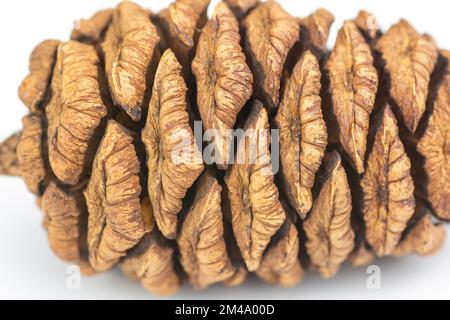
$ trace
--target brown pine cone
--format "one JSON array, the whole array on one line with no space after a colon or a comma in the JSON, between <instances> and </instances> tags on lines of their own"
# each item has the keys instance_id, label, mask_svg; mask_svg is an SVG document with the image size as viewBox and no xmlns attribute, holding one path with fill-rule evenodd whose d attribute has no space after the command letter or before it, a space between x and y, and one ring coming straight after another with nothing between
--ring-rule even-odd
<instances>
[{"instance_id":1,"label":"brown pine cone","mask_svg":"<svg viewBox=\"0 0 450 320\"><path fill-rule=\"evenodd\" d=\"M357 266L370 263L376 256L402 256L413 252L422 255L435 254L445 241L445 227L437 221L450 221L450 53L439 49L429 35L421 35L404 19L383 34L371 13L361 12L354 20L344 22L331 52L325 46L334 17L322 8L306 18L295 18L274 1L226 0L217 5L210 20L206 16L209 0L178 0L157 15L127 0L78 23L67 43L49 39L38 45L31 55L29 75L20 86L19 96L30 112L23 120L23 129L0 145L0 174L21 176L30 191L38 197L51 249L63 260L81 265L86 275L118 267L154 294L175 294L184 279L200 290L219 282L231 287L242 284L250 272L271 284L289 287L300 282L306 269L318 271L325 279L334 276L346 260Z\"/></svg>"}]
</instances>

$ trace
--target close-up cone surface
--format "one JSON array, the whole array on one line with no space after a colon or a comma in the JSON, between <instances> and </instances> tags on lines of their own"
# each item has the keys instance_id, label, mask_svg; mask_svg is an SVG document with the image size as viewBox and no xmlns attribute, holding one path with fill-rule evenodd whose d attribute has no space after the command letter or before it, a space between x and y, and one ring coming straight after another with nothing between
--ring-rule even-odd
<instances>
[{"instance_id":1,"label":"close-up cone surface","mask_svg":"<svg viewBox=\"0 0 450 320\"><path fill-rule=\"evenodd\" d=\"M19 96L29 113L22 119L23 128L0 144L0 174L21 177L42 211L50 249L63 261L78 265L83 275L93 275L116 268L154 294L165 295L175 294L185 282L200 290L219 283L232 288L243 283L251 274L272 285L292 288L310 272L317 272L324 278L334 277L346 262L354 266L368 265L377 258L436 254L445 242L446 224L450 219L450 53L402 19L385 32L378 27L374 15L364 11L338 28L337 36L331 46L327 45L334 16L323 8L299 18L274 1L225 0L210 9L208 0L177 0L158 14L128 0L77 22L67 41L44 40L31 53L28 75L19 86Z\"/></svg>"}]
</instances>

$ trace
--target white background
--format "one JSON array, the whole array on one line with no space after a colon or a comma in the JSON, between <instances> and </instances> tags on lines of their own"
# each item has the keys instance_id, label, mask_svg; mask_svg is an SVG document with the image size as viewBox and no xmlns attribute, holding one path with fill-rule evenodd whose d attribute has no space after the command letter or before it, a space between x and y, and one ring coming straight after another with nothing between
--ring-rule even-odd
<instances>
[{"instance_id":1,"label":"white background","mask_svg":"<svg viewBox=\"0 0 450 320\"><path fill-rule=\"evenodd\" d=\"M116 270L91 278L83 278L80 291L69 291L66 285L67 265L55 258L48 248L45 234L41 227L41 216L34 204L34 200L19 179L0 177L0 298L13 299L92 299L157 299L147 293L136 283L131 282ZM413 256L400 259L389 258L375 263L381 267L381 290L368 290L366 284L367 276L365 268L353 269L346 265L336 278L327 281L312 272L307 274L302 284L292 289L272 288L252 278L244 287L232 289L216 286L204 292L196 292L186 286L173 298L190 299L343 299L450 298L450 240L442 251L434 257L424 258ZM47 38L68 39L74 20L83 17L87 18L97 10L115 5L117 1L109 0L70 0L60 1L45 0L35 1L16 0L2 3L0 18L0 37L1 41L0 58L0 141L21 128L20 119L27 111L17 97L17 88L27 72L29 54L37 43ZM359 9L364 8L375 14L384 30L402 17L406 18L421 32L427 32L435 38L440 47L450 49L450 23L448 19L449 1L435 0L420 1L366 0L353 1L345 0L334 1L306 0L279 0L290 13L299 17L305 16L321 6L329 10L337 17L329 43L333 43L337 29L344 20L355 17ZM168 0L141 0L137 2L156 11L168 5Z\"/></svg>"}]
</instances>

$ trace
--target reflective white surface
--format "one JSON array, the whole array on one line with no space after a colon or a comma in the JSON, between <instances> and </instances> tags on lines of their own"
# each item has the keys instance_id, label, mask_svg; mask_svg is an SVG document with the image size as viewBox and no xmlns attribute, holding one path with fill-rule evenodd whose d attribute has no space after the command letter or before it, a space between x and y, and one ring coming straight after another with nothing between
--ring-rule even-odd
<instances>
[{"instance_id":1,"label":"reflective white surface","mask_svg":"<svg viewBox=\"0 0 450 320\"><path fill-rule=\"evenodd\" d=\"M139 285L128 280L117 270L90 278L82 278L80 290L68 290L67 285L67 264L59 261L49 250L44 232L41 227L41 214L34 204L34 197L30 195L19 179L0 177L0 298L13 299L157 299L144 291ZM375 262L381 269L381 290L369 290L366 283L369 276L364 268L353 269L346 265L336 278L326 281L314 273L307 273L303 283L293 289L282 289L270 287L253 278L244 286L232 289L216 286L204 292L196 292L186 286L173 298L178 299L347 299L443 298L450 299L450 239L438 255L427 258L413 256L402 258L389 258ZM0 23L0 38L2 42L0 53L0 90L1 96L0 141L21 128L20 118L28 112L17 97L17 87L27 73L29 55L36 43L48 38L67 39L75 19L88 17L97 10L115 5L118 1L98 0L35 1L25 0L9 1L3 5ZM385 29L402 17L406 18L421 32L427 32L435 38L440 47L450 49L448 10L450 6L448 1L436 0L421 1L363 0L356 1L342 0L338 1L314 0L279 0L290 13L300 17L307 15L315 9L323 7L333 12L336 18L329 44L333 43L338 28L344 20L353 18L361 7L376 15L381 26ZM166 0L152 1L135 1L156 11L171 2Z\"/></svg>"}]
</instances>

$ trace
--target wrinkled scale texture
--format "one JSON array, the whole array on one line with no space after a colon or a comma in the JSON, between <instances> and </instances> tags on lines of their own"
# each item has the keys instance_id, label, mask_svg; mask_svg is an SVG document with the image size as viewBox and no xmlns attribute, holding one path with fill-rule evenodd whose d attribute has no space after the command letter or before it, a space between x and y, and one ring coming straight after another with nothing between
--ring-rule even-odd
<instances>
[{"instance_id":1,"label":"wrinkled scale texture","mask_svg":"<svg viewBox=\"0 0 450 320\"><path fill-rule=\"evenodd\" d=\"M280 239L274 244L269 247L259 267L256 271L257 276L264 280L266 282L273 285L278 285L282 287L293 287L303 280L304 272L299 260L299 239L298 232L294 224L288 219L287 219Z\"/></svg>"},{"instance_id":2,"label":"wrinkled scale texture","mask_svg":"<svg viewBox=\"0 0 450 320\"><path fill-rule=\"evenodd\" d=\"M257 96L269 110L277 108L280 100L280 81L285 61L289 52L299 37L299 25L295 18L288 13L275 1L271 0L263 3L250 12L243 24L246 36L245 42L247 51L251 59L252 69L255 79L255 88Z\"/></svg>"},{"instance_id":3,"label":"wrinkled scale texture","mask_svg":"<svg viewBox=\"0 0 450 320\"><path fill-rule=\"evenodd\" d=\"M294 17L274 1L224 0L207 16L209 0L178 0L156 14L128 0L76 23L68 41L47 40L38 44L29 58L29 72L19 89L19 96L28 112L22 120L23 128L0 144L0 175L20 176L43 212L43 223L51 250L62 260L79 267L82 275L91 275L119 266L123 273L155 295L174 295L186 280L197 290L214 285L239 286L254 274L265 283L291 288L302 280L304 270L318 271L326 279L336 274L346 259L352 266L367 266L379 256L432 255L442 248L446 237L443 221L450 222L450 145L449 52L438 48L431 36L421 35L404 19L383 34L371 12L360 11L356 18L344 23L333 46L326 45L334 16L323 8L303 17ZM219 133L200 142L202 132L194 121L202 119L202 129L218 129ZM226 145L227 129L243 129ZM227 156L234 162L223 163Z\"/></svg>"},{"instance_id":4,"label":"wrinkled scale texture","mask_svg":"<svg viewBox=\"0 0 450 320\"><path fill-rule=\"evenodd\" d=\"M315 175L320 166L327 143L327 129L322 116L320 91L321 87L321 76L317 58L308 50L303 57L296 65L290 78L287 83L275 122L280 131L280 151L281 175L283 179L285 192L291 204L303 219L310 210L312 205L312 194L311 190L314 184Z\"/></svg>"},{"instance_id":5,"label":"wrinkled scale texture","mask_svg":"<svg viewBox=\"0 0 450 320\"><path fill-rule=\"evenodd\" d=\"M100 271L108 270L113 266L133 247L140 241L145 231L144 221L142 216L140 199L141 189L139 178L140 165L133 144L133 138L129 131L111 119L107 127L94 162L91 179L85 191L85 196L89 212L88 227L88 239L89 259L95 270Z\"/></svg>"},{"instance_id":6,"label":"wrinkled scale texture","mask_svg":"<svg viewBox=\"0 0 450 320\"><path fill-rule=\"evenodd\" d=\"M375 128L376 132L372 149L369 154L366 171L361 181L362 195L362 209L365 222L367 240L379 257L391 254L400 240L401 236L414 212L415 205L413 180L410 172L411 164L400 139L396 120L389 105L386 105L377 116Z\"/></svg>"},{"instance_id":7,"label":"wrinkled scale texture","mask_svg":"<svg viewBox=\"0 0 450 320\"><path fill-rule=\"evenodd\" d=\"M444 224L434 224L432 216L429 212L426 212L424 216L420 220L400 243L396 248L393 253L394 256L403 256L414 253L424 256L433 255L443 247L446 236L446 230Z\"/></svg>"},{"instance_id":8,"label":"wrinkled scale texture","mask_svg":"<svg viewBox=\"0 0 450 320\"><path fill-rule=\"evenodd\" d=\"M35 114L25 116L22 121L23 127L19 143L17 147L17 157L20 175L29 189L29 191L37 195L40 195L42 186L47 174L47 169L44 157L42 144L44 143L43 138L44 131L43 128L42 117Z\"/></svg>"},{"instance_id":9,"label":"wrinkled scale texture","mask_svg":"<svg viewBox=\"0 0 450 320\"><path fill-rule=\"evenodd\" d=\"M75 22L75 26L73 30L71 35L71 39L79 41L84 42L94 43L100 40L103 34L107 28L111 21L114 11L113 9L107 9L97 13L89 19L81 19Z\"/></svg>"},{"instance_id":10,"label":"wrinkled scale texture","mask_svg":"<svg viewBox=\"0 0 450 320\"><path fill-rule=\"evenodd\" d=\"M424 158L425 162L424 166L426 174L425 187L426 193L433 209L439 217L446 220L450 220L450 71L447 71L438 88L437 96L433 106L433 110L428 122L428 126L418 144L418 150Z\"/></svg>"},{"instance_id":11,"label":"wrinkled scale texture","mask_svg":"<svg viewBox=\"0 0 450 320\"><path fill-rule=\"evenodd\" d=\"M354 21L354 22L358 27L359 29L363 31L368 38L372 41L372 40L376 39L379 31L378 24L374 15L369 12L363 10L358 13L358 14Z\"/></svg>"},{"instance_id":12,"label":"wrinkled scale texture","mask_svg":"<svg viewBox=\"0 0 450 320\"><path fill-rule=\"evenodd\" d=\"M309 16L305 18L300 20L301 30L302 32L299 40L303 43L304 49L309 48L317 52L321 56L325 54L327 50L327 43L331 26L334 21L334 16L328 11L323 9L319 9Z\"/></svg>"},{"instance_id":13,"label":"wrinkled scale texture","mask_svg":"<svg viewBox=\"0 0 450 320\"><path fill-rule=\"evenodd\" d=\"M8 138L0 144L0 175L16 176L20 176L20 171L17 156L17 147L19 143L21 136L21 132L17 132Z\"/></svg>"},{"instance_id":14,"label":"wrinkled scale texture","mask_svg":"<svg viewBox=\"0 0 450 320\"><path fill-rule=\"evenodd\" d=\"M150 200L158 227L167 238L175 239L177 230L177 216L182 208L182 200L191 186L204 169L203 161L194 138L189 122L189 116L187 111L186 94L187 89L182 74L182 68L172 51L168 49L163 55L156 73L151 100L149 106L147 121L142 133L142 140L145 145L147 154L147 164L149 172L148 189Z\"/></svg>"},{"instance_id":15,"label":"wrinkled scale texture","mask_svg":"<svg viewBox=\"0 0 450 320\"><path fill-rule=\"evenodd\" d=\"M102 46L105 58L105 65L107 77L112 97L115 103L123 109L134 120L140 120L147 86L147 73L148 69L152 64L160 39L156 28L150 20L150 16L148 12L132 2L124 1L118 7L115 11L113 16L113 20L108 29Z\"/></svg>"},{"instance_id":16,"label":"wrinkled scale texture","mask_svg":"<svg viewBox=\"0 0 450 320\"><path fill-rule=\"evenodd\" d=\"M234 276L235 270L228 255L224 238L224 232L221 205L221 193L222 189L211 171L207 171L200 178L196 188L197 192L194 202L187 214L187 218L183 223L180 234L177 240L181 256L180 261L183 268L188 275L191 283L195 288L204 289L210 285L224 281Z\"/></svg>"},{"instance_id":17,"label":"wrinkled scale texture","mask_svg":"<svg viewBox=\"0 0 450 320\"><path fill-rule=\"evenodd\" d=\"M213 130L210 139L214 138L214 159L220 168L226 169L229 160L232 156L230 152L231 138L230 130L234 127L238 114L249 99L252 93L253 76L246 62L245 56L240 45L239 25L233 14L224 3L219 3L216 8L211 19L202 31L199 42L196 55L192 64L192 69L197 81L197 100L198 108L206 130Z\"/></svg>"},{"instance_id":18,"label":"wrinkled scale texture","mask_svg":"<svg viewBox=\"0 0 450 320\"><path fill-rule=\"evenodd\" d=\"M377 49L381 52L386 65L386 69L390 77L390 92L393 99L399 107L401 114L408 129L414 134L425 110L430 77L436 63L438 55L435 43L429 36L425 36L419 35L415 29L405 20L401 20L399 23L391 27L389 31L384 34L377 43Z\"/></svg>"},{"instance_id":19,"label":"wrinkled scale texture","mask_svg":"<svg viewBox=\"0 0 450 320\"><path fill-rule=\"evenodd\" d=\"M79 182L86 164L91 156L88 149L94 137L94 133L99 126L101 121L107 114L107 109L102 100L98 79L99 58L95 50L92 46L74 41L70 41L60 45L58 49L57 60L52 81L52 96L46 108L46 113L48 121L48 143L49 161L53 172L59 180L66 184L75 185Z\"/></svg>"},{"instance_id":20,"label":"wrinkled scale texture","mask_svg":"<svg viewBox=\"0 0 450 320\"><path fill-rule=\"evenodd\" d=\"M364 173L364 157L365 157L370 115L373 109L378 85L378 77L377 72L374 66L371 51L357 27L353 22L346 22L338 34L335 46L328 62L327 68L329 72L333 113L336 118L341 145L351 160L352 164L358 173Z\"/></svg>"},{"instance_id":21,"label":"wrinkled scale texture","mask_svg":"<svg viewBox=\"0 0 450 320\"><path fill-rule=\"evenodd\" d=\"M176 0L166 9L162 10L159 14L159 18L162 23L162 27L167 35L167 44L171 50L175 53L180 62L184 67L188 66L190 57L189 56L195 45L195 39L198 31L206 21L206 10L211 0Z\"/></svg>"},{"instance_id":22,"label":"wrinkled scale texture","mask_svg":"<svg viewBox=\"0 0 450 320\"><path fill-rule=\"evenodd\" d=\"M20 85L19 92L19 96L24 104L29 108L32 113L42 109L42 103L45 101L49 82L50 82L56 58L56 53L60 42L56 40L46 40L39 44L32 52L29 63L29 74Z\"/></svg>"},{"instance_id":23,"label":"wrinkled scale texture","mask_svg":"<svg viewBox=\"0 0 450 320\"><path fill-rule=\"evenodd\" d=\"M268 118L267 112L261 103L256 101L244 127L245 136L239 141L235 163L226 174L225 181L228 191L231 208L233 230L241 253L249 271L254 271L258 268L264 252L272 237L278 230L284 222L286 215L278 199L279 195L272 171L269 147L270 141Z\"/></svg>"},{"instance_id":24,"label":"wrinkled scale texture","mask_svg":"<svg viewBox=\"0 0 450 320\"><path fill-rule=\"evenodd\" d=\"M64 191L53 182L47 188L42 198L41 208L44 215L44 222L48 235L49 246L58 257L65 261L78 262L87 259L86 237L87 235L87 211L83 204L82 193L79 191Z\"/></svg>"},{"instance_id":25,"label":"wrinkled scale texture","mask_svg":"<svg viewBox=\"0 0 450 320\"><path fill-rule=\"evenodd\" d=\"M341 156L336 152L325 155L322 176L323 184L308 218L303 225L307 239L306 244L306 248L311 260L312 265L316 268L324 278L332 278L338 271L340 266L348 257L354 247L354 232L351 225L352 198L345 171L341 163Z\"/></svg>"},{"instance_id":26,"label":"wrinkled scale texture","mask_svg":"<svg viewBox=\"0 0 450 320\"><path fill-rule=\"evenodd\" d=\"M153 231L145 236L137 246L131 250L129 254L121 264L122 271L132 279L139 280L144 288L153 293L160 295L170 295L175 293L179 290L181 283L180 278L174 268L174 262L173 258L174 250L167 241L157 231Z\"/></svg>"}]
</instances>

